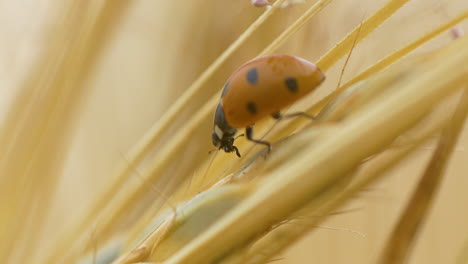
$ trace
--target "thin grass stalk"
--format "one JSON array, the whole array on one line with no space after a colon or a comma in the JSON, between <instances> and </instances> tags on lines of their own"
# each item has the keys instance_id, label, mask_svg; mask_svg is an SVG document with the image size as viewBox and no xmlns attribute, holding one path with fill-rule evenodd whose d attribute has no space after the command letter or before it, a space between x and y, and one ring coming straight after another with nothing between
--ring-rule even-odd
<instances>
[{"instance_id":1,"label":"thin grass stalk","mask_svg":"<svg viewBox=\"0 0 468 264\"><path fill-rule=\"evenodd\" d=\"M234 248L245 243L256 234L263 232L267 227L298 209L314 194L318 193L352 168L362 159L380 150L386 146L400 134L414 125L421 117L425 113L431 110L433 104L457 90L461 84L467 81L468 68L465 62L468 58L468 50L462 48L468 46L468 38L464 37L443 50L443 60L437 57L429 64L424 66L422 73L417 79L404 85L395 93L364 108L328 136L319 142L315 142L314 148L304 149L287 164L277 168L270 174L269 179L259 184L258 189L242 203L207 231L182 249L165 263L208 263L218 258ZM341 153L354 153L344 159L335 159ZM310 170L316 172L318 176L313 178L309 177ZM288 192L296 195L287 196ZM275 207L267 206L275 203ZM294 174L289 173L294 170Z\"/></svg>"},{"instance_id":2,"label":"thin grass stalk","mask_svg":"<svg viewBox=\"0 0 468 264\"><path fill-rule=\"evenodd\" d=\"M453 115L449 124L444 130L439 140L438 145L431 159L413 193L407 205L390 235L378 262L383 264L398 263L403 263L407 262L417 237L425 221L435 199L449 161L461 132L468 113L468 88L465 88L460 101L454 114Z\"/></svg>"}]
</instances>

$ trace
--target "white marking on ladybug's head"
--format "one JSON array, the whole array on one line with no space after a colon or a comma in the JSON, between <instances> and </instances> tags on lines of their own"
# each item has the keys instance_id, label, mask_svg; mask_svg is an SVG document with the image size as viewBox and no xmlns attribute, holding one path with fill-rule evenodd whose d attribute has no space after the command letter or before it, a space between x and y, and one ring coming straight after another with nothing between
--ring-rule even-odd
<instances>
[{"instance_id":1,"label":"white marking on ladybug's head","mask_svg":"<svg viewBox=\"0 0 468 264\"><path fill-rule=\"evenodd\" d=\"M215 125L214 130L214 131L220 140L221 138L222 140L224 133L218 126L219 125Z\"/></svg>"}]
</instances>

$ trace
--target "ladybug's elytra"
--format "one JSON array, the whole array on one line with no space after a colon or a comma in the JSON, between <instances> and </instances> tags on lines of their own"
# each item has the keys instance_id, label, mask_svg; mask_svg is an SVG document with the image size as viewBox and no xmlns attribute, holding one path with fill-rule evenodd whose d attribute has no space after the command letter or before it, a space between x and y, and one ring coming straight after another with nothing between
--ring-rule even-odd
<instances>
[{"instance_id":1,"label":"ladybug's elytra","mask_svg":"<svg viewBox=\"0 0 468 264\"><path fill-rule=\"evenodd\" d=\"M317 66L304 59L288 55L270 55L254 59L240 66L231 76L226 83L216 110L214 120L214 128L212 134L213 145L227 152L234 152L240 157L239 149L234 145L234 137L238 128L246 127L246 136L251 141L271 147L269 142L253 139L253 126L255 122L269 116L278 119L282 117L280 110L300 99L315 89L325 80L325 76ZM303 112L292 115L308 115Z\"/></svg>"}]
</instances>

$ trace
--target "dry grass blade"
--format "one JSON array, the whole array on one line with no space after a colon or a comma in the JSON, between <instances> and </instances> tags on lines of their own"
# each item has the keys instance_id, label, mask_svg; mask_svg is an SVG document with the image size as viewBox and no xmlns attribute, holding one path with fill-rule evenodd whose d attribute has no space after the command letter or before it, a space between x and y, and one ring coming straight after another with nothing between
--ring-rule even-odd
<instances>
[{"instance_id":1,"label":"dry grass blade","mask_svg":"<svg viewBox=\"0 0 468 264\"><path fill-rule=\"evenodd\" d=\"M461 131L468 113L468 88L466 88L450 123L444 130L439 140L437 148L434 152L432 157L412 196L390 236L382 254L379 259L378 263L388 264L393 263L405 263L409 257L417 235L421 228L436 196L440 184L444 176L444 173Z\"/></svg>"},{"instance_id":2,"label":"dry grass blade","mask_svg":"<svg viewBox=\"0 0 468 264\"><path fill-rule=\"evenodd\" d=\"M404 131L413 126L423 115L431 110L434 103L456 91L466 81L468 69L465 62L468 58L468 50L464 49L468 43L468 37L455 42L418 71L418 77L404 85L392 94L363 108L316 144L313 148L303 148L297 151L298 147L307 143L307 133L294 138L289 145L278 150L278 155L283 152L296 153L293 159L282 165L274 168L267 180L261 182L255 192L236 208L210 229L169 259L166 263L207 263L218 258L262 232L269 226L303 206L313 195L318 193L338 179L363 159L385 147ZM335 159L341 153L354 153L345 158ZM309 177L312 170L317 174L314 178ZM275 155L271 156L270 162L275 163ZM276 204L273 208L268 204ZM210 248L210 252L203 249Z\"/></svg>"}]
</instances>

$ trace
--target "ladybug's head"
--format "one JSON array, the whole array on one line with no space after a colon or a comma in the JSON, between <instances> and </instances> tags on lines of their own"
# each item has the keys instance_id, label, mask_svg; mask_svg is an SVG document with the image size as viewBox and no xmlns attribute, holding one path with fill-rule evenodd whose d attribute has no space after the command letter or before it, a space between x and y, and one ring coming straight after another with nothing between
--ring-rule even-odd
<instances>
[{"instance_id":1,"label":"ladybug's head","mask_svg":"<svg viewBox=\"0 0 468 264\"><path fill-rule=\"evenodd\" d=\"M222 106L222 102L220 102L217 107L215 114L214 121L214 128L212 134L212 140L213 144L220 149L222 149L226 152L234 152L234 150L239 158L241 156L237 147L233 145L234 143L234 137L238 129L233 128L226 122Z\"/></svg>"}]
</instances>

